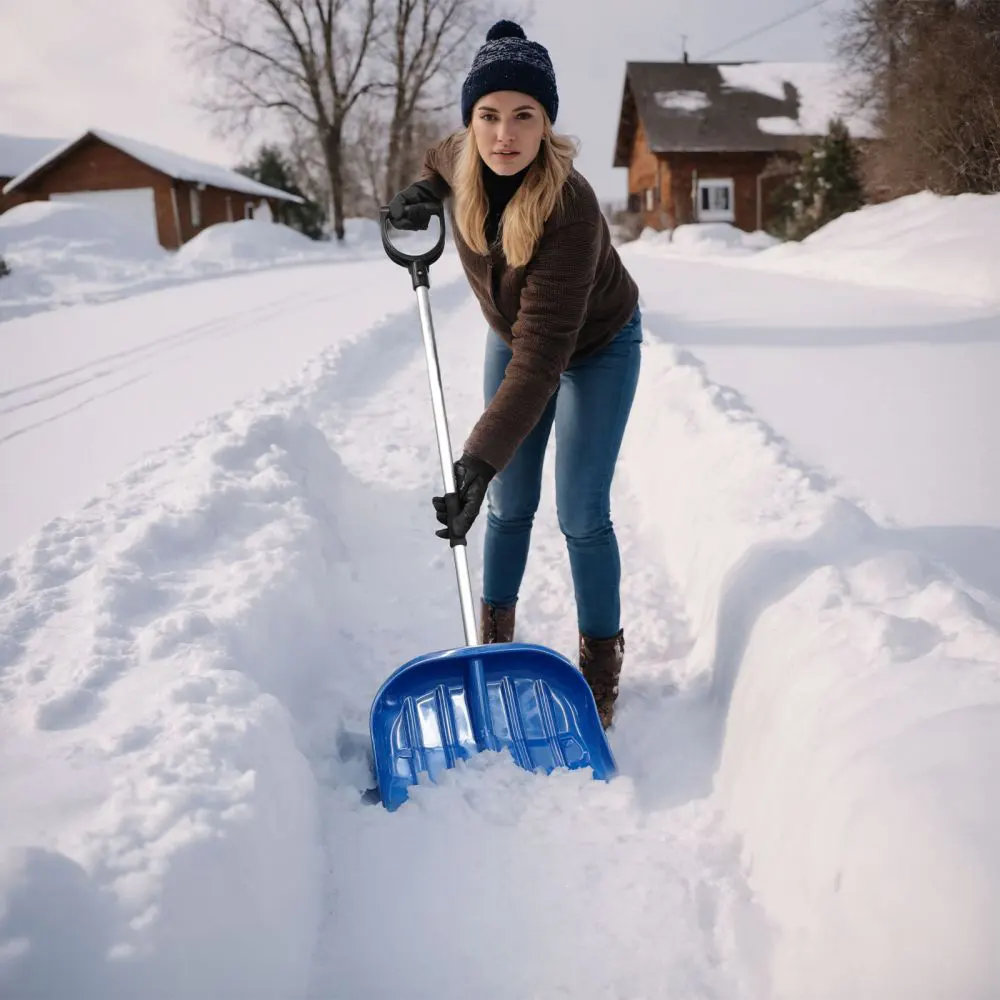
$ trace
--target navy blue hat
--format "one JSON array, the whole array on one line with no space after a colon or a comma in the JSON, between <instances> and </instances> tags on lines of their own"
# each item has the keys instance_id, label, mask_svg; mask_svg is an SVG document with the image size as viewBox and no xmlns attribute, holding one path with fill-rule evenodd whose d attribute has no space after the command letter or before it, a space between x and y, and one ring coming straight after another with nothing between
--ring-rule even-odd
<instances>
[{"instance_id":1,"label":"navy blue hat","mask_svg":"<svg viewBox=\"0 0 1000 1000\"><path fill-rule=\"evenodd\" d=\"M464 125L469 126L474 105L483 95L499 91L517 91L533 97L542 105L551 121L555 121L558 108L558 96L554 71L547 49L537 42L528 41L521 26L509 20L499 20L488 30L486 43L478 50L462 89L462 116Z\"/></svg>"}]
</instances>

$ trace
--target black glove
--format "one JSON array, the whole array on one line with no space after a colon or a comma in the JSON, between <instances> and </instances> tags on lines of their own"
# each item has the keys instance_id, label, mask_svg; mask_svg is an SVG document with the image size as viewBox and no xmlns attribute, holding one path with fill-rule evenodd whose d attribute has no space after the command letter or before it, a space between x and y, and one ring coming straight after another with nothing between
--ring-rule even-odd
<instances>
[{"instance_id":1,"label":"black glove","mask_svg":"<svg viewBox=\"0 0 1000 1000\"><path fill-rule=\"evenodd\" d=\"M401 230L427 230L431 218L439 212L442 202L434 191L432 184L428 181L418 181L396 194L388 205L389 218L395 228Z\"/></svg>"},{"instance_id":2,"label":"black glove","mask_svg":"<svg viewBox=\"0 0 1000 1000\"><path fill-rule=\"evenodd\" d=\"M448 497L435 496L433 503L438 521L447 527L435 532L438 537L454 540L464 538L475 520L485 499L488 485L496 473L495 469L486 462L464 452L462 457L453 464L456 483L456 494L448 495L453 498L452 510L449 511Z\"/></svg>"}]
</instances>

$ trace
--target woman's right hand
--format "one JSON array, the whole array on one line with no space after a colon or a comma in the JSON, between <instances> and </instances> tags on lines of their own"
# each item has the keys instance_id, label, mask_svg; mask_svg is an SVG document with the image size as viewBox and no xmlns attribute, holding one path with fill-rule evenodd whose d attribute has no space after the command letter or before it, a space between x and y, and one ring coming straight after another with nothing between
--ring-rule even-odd
<instances>
[{"instance_id":1,"label":"woman's right hand","mask_svg":"<svg viewBox=\"0 0 1000 1000\"><path fill-rule=\"evenodd\" d=\"M431 218L440 212L442 203L429 181L418 181L396 194L388 205L389 218L395 228L401 230L422 230L427 229Z\"/></svg>"}]
</instances>

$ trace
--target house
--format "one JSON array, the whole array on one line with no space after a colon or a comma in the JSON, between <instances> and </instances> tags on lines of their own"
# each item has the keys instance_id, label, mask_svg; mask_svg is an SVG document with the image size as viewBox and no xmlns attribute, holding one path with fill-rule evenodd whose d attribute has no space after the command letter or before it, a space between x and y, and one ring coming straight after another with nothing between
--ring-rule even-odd
<instances>
[{"instance_id":1,"label":"house","mask_svg":"<svg viewBox=\"0 0 1000 1000\"><path fill-rule=\"evenodd\" d=\"M868 119L850 110L847 78L842 68L832 63L709 63L684 60L679 62L628 62L619 114L614 167L628 167L629 211L638 214L644 226L662 230L693 222L728 222L748 232L766 228L773 210L769 203L772 192L814 138L826 134L830 118L840 114L854 137L873 138L876 132Z\"/></svg>"},{"instance_id":2,"label":"house","mask_svg":"<svg viewBox=\"0 0 1000 1000\"><path fill-rule=\"evenodd\" d=\"M0 192L5 201L0 210L19 202L31 200L72 201L95 206L120 215L168 249L175 249L212 224L251 217L276 218L282 202L303 203L300 197L257 182L233 170L178 154L142 141L94 129L49 149L5 183Z\"/></svg>"}]
</instances>

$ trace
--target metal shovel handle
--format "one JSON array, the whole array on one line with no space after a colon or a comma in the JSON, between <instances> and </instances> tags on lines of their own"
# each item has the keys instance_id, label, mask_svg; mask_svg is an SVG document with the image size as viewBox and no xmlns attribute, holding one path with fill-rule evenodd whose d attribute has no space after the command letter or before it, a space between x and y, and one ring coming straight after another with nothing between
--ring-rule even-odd
<instances>
[{"instance_id":1,"label":"metal shovel handle","mask_svg":"<svg viewBox=\"0 0 1000 1000\"><path fill-rule=\"evenodd\" d=\"M408 255L392 244L389 234L391 226L387 207L379 209L383 247L391 260L409 270L417 297L438 448L446 500L450 507L457 501L452 452L444 396L429 299L429 266L440 258L445 245L445 220L443 206L436 213L440 223L440 233L437 243L430 249L420 254ZM466 538L451 541L460 599L464 631L467 645L477 645L478 636L467 554Z\"/></svg>"}]
</instances>

